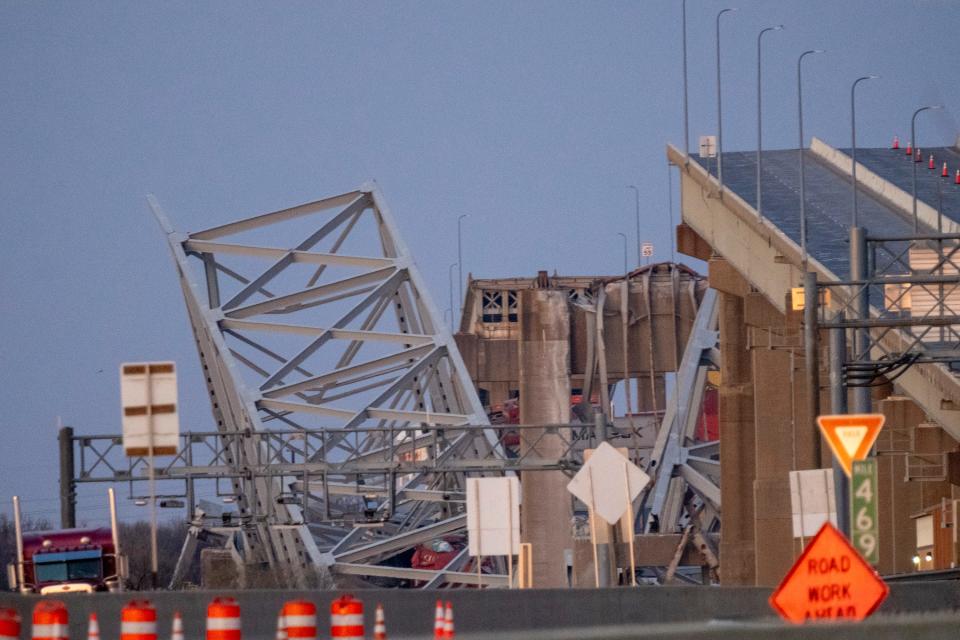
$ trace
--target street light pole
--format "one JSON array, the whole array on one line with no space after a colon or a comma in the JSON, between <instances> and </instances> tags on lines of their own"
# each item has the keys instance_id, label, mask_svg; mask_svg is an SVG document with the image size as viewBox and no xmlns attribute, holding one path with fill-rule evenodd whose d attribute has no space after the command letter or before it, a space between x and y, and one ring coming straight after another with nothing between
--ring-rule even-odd
<instances>
[{"instance_id":1,"label":"street light pole","mask_svg":"<svg viewBox=\"0 0 960 640\"><path fill-rule=\"evenodd\" d=\"M688 83L687 60L687 32L686 9L686 0L682 0L682 60L683 82L683 108L684 130L684 140L686 160L689 161L689 133L688 110Z\"/></svg>"},{"instance_id":2,"label":"street light pole","mask_svg":"<svg viewBox=\"0 0 960 640\"><path fill-rule=\"evenodd\" d=\"M880 78L876 75L869 75L858 78L854 81L851 87L851 128L852 184L852 218L851 227L856 227L858 223L858 205L857 182L856 172L857 168L856 155L857 148L856 141L855 97L855 91L858 84L863 81Z\"/></svg>"},{"instance_id":3,"label":"street light pole","mask_svg":"<svg viewBox=\"0 0 960 640\"><path fill-rule=\"evenodd\" d=\"M805 274L807 268L808 258L806 240L805 184L805 169L802 98L802 62L806 55L824 53L824 49L806 50L799 56L797 64L798 110L799 134L799 157L800 179L800 224L802 259L802 267Z\"/></svg>"},{"instance_id":4,"label":"street light pole","mask_svg":"<svg viewBox=\"0 0 960 640\"><path fill-rule=\"evenodd\" d=\"M451 317L450 321L451 325L451 332L453 332L455 323L454 315L453 294L453 267L458 266L460 263L451 263L448 268L448 282L449 300Z\"/></svg>"},{"instance_id":5,"label":"street light pole","mask_svg":"<svg viewBox=\"0 0 960 640\"><path fill-rule=\"evenodd\" d=\"M757 191L756 206L758 217L762 219L762 195L761 186L762 164L762 85L761 62L761 41L764 34L771 31L778 31L783 29L783 25L777 25L777 26L765 28L760 31L757 38L757 183L756 187Z\"/></svg>"},{"instance_id":6,"label":"street light pole","mask_svg":"<svg viewBox=\"0 0 960 640\"><path fill-rule=\"evenodd\" d=\"M636 229L637 255L637 265L640 266L642 260L641 251L640 210L640 202L639 189L633 185L627 185L627 189L633 189L635 196L635 207Z\"/></svg>"},{"instance_id":7,"label":"street light pole","mask_svg":"<svg viewBox=\"0 0 960 640\"><path fill-rule=\"evenodd\" d=\"M623 271L625 274L628 273L628 248L627 250L628 243L627 236L622 232L617 232L617 234L623 238L623 259L624 267Z\"/></svg>"},{"instance_id":8,"label":"street light pole","mask_svg":"<svg viewBox=\"0 0 960 640\"><path fill-rule=\"evenodd\" d=\"M912 209L914 224L914 232L919 234L919 223L917 209L917 195L916 190L917 168L917 162L913 162L912 187ZM915 135L915 124L917 115L923 111L932 110L938 110L943 108L941 104L922 107L916 110L913 114L911 121L911 135L910 142L913 153L917 153Z\"/></svg>"},{"instance_id":9,"label":"street light pole","mask_svg":"<svg viewBox=\"0 0 960 640\"><path fill-rule=\"evenodd\" d=\"M718 180L721 193L723 188L722 165L723 138L722 131L721 69L720 48L720 17L726 13L737 11L737 8L725 8L718 12L716 19L716 62L717 96L718 130L717 153L717 168Z\"/></svg>"},{"instance_id":10,"label":"street light pole","mask_svg":"<svg viewBox=\"0 0 960 640\"><path fill-rule=\"evenodd\" d=\"M457 263L458 267L458 282L459 304L459 310L462 317L463 310L463 294L462 289L463 285L462 266L462 228L461 224L463 219L469 217L469 214L461 214L458 218L457 222L458 244L458 259Z\"/></svg>"}]
</instances>

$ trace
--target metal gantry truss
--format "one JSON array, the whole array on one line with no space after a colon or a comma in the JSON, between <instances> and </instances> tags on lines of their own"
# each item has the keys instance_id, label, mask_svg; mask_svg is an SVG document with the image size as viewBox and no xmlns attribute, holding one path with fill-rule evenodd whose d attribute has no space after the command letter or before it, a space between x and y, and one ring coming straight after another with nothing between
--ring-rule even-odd
<instances>
[{"instance_id":1,"label":"metal gantry truss","mask_svg":"<svg viewBox=\"0 0 960 640\"><path fill-rule=\"evenodd\" d=\"M502 448L493 433L483 428L488 421L453 340L436 309L376 185L366 184L358 190L188 234L176 232L154 198L147 198L172 250L219 434L255 434L273 426L299 435L324 426L323 442L310 450L306 464L335 462L346 467L318 472L326 483L356 484L362 464L419 434L436 434L441 426L479 425L444 437L428 451L435 460L502 457ZM245 523L239 546L245 563L270 567L279 583L305 588L320 567L330 567L330 559L318 546L308 522L316 515L330 513L329 492L312 497L313 485L309 477L254 473L271 448L265 438L232 439L223 451L240 515ZM414 498L412 491L462 491L463 474L395 470L387 478L388 495L375 510L384 511L394 537L453 517L446 503ZM325 527L325 535L349 544L362 538L349 526ZM305 495L293 501L278 499L298 489ZM389 500L394 495L407 495L406 501Z\"/></svg>"},{"instance_id":2,"label":"metal gantry truss","mask_svg":"<svg viewBox=\"0 0 960 640\"><path fill-rule=\"evenodd\" d=\"M560 425L438 425L399 433L390 427L362 429L270 430L246 432L182 432L177 453L156 466L163 500L183 501L191 517L191 531L171 586L180 586L201 530L223 539L227 549L237 552L236 538L263 515L230 513L207 500L196 501L197 486L206 483L227 484L238 478L264 479L284 493L264 497L285 505L296 504L307 517L306 524L318 543L325 564L338 574L385 577L418 582L425 586L478 583L476 573L458 571L467 559L464 553L440 572L377 564L411 547L464 529L463 510L466 498L462 490L400 488L400 480L418 475L439 477L458 474L558 471L571 475L582 466L584 449L597 445L594 425L568 424ZM147 459L125 456L120 435L72 435L70 445L75 451L74 484L127 483L130 500L146 500ZM505 457L492 450L482 457L443 456L454 441L474 438L480 433L492 433L498 442L507 442ZM428 502L446 508L451 516L407 530L385 515L405 512L409 506ZM325 451L331 436L345 436L345 442L355 443L374 434L390 442L389 446L349 459ZM230 461L251 442L256 453L242 473ZM505 576L484 573L480 579L485 586L506 586ZM238 498L231 488L218 490L218 496L232 502ZM380 503L374 514L365 511L371 495ZM540 444L550 440L551 454L546 456ZM554 449L557 439L563 444L559 453ZM287 529L304 523L290 522Z\"/></svg>"},{"instance_id":3,"label":"metal gantry truss","mask_svg":"<svg viewBox=\"0 0 960 640\"><path fill-rule=\"evenodd\" d=\"M842 331L852 330L855 338L849 353L843 356L843 383L848 387L861 387L892 382L916 363L938 363L953 367L960 362L960 234L918 234L907 236L864 237L860 251L864 253L868 277L863 279L816 283L819 290L833 292L834 305L823 304L825 297L819 293L817 327Z\"/></svg>"}]
</instances>

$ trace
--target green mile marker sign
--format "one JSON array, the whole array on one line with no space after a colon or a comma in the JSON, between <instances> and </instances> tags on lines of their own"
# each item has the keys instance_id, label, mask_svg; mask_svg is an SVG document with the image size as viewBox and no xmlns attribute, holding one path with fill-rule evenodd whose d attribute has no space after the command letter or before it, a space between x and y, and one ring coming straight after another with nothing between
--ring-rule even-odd
<instances>
[{"instance_id":1,"label":"green mile marker sign","mask_svg":"<svg viewBox=\"0 0 960 640\"><path fill-rule=\"evenodd\" d=\"M851 488L851 541L853 545L866 561L874 565L879 562L877 488L877 469L876 458L869 458L862 460L856 460L852 461Z\"/></svg>"}]
</instances>

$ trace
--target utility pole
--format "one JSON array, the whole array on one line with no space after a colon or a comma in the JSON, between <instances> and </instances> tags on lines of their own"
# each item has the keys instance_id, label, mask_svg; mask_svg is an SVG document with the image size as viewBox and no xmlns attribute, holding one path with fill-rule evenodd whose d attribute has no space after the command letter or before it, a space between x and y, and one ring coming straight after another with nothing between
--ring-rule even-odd
<instances>
[{"instance_id":1,"label":"utility pole","mask_svg":"<svg viewBox=\"0 0 960 640\"><path fill-rule=\"evenodd\" d=\"M75 463L73 445L73 437L74 431L72 427L66 426L59 429L58 435L60 466L59 474L60 500L60 512L61 528L67 529L76 527L76 495L74 478L75 474Z\"/></svg>"}]
</instances>

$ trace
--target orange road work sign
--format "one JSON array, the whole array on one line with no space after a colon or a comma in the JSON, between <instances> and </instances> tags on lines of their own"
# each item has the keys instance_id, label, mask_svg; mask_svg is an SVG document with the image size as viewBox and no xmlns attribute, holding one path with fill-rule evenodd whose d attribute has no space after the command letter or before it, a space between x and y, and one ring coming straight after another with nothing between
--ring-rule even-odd
<instances>
[{"instance_id":1,"label":"orange road work sign","mask_svg":"<svg viewBox=\"0 0 960 640\"><path fill-rule=\"evenodd\" d=\"M770 604L784 619L796 623L803 623L809 620L862 620L874 612L888 595L889 587L830 522L826 522L807 546L769 600Z\"/></svg>"},{"instance_id":2,"label":"orange road work sign","mask_svg":"<svg viewBox=\"0 0 960 640\"><path fill-rule=\"evenodd\" d=\"M885 419L883 414L853 414L849 415L827 415L819 416L816 420L823 435L829 444L836 458L843 468L847 476L851 476L853 460L861 460L865 458L876 440Z\"/></svg>"}]
</instances>

